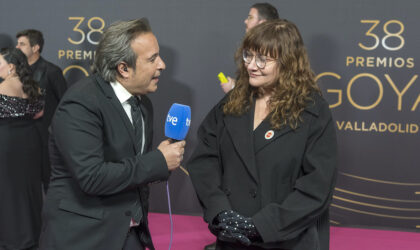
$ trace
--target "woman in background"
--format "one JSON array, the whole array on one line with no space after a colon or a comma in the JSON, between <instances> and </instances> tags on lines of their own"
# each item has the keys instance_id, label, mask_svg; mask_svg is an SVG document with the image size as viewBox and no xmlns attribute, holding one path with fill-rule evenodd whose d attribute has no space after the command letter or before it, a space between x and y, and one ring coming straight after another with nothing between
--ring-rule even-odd
<instances>
[{"instance_id":1,"label":"woman in background","mask_svg":"<svg viewBox=\"0 0 420 250\"><path fill-rule=\"evenodd\" d=\"M198 130L198 145L187 166L194 186L204 211L204 218L209 224L209 230L218 237L216 249L281 249L308 250L329 249L329 216L328 211L334 187L337 162L337 150L335 130L328 104L322 97L314 78L300 33L294 24L286 20L266 21L253 28L247 33L237 54L238 76L235 88L226 95L209 113Z\"/></svg>"},{"instance_id":2,"label":"woman in background","mask_svg":"<svg viewBox=\"0 0 420 250\"><path fill-rule=\"evenodd\" d=\"M36 119L42 116L43 98L37 83L33 80L26 56L20 50L13 48L0 49L0 77L4 80L0 84L0 209L0 249L36 249L40 232L41 222L42 191L41 182L41 143L39 134L34 125Z\"/></svg>"}]
</instances>

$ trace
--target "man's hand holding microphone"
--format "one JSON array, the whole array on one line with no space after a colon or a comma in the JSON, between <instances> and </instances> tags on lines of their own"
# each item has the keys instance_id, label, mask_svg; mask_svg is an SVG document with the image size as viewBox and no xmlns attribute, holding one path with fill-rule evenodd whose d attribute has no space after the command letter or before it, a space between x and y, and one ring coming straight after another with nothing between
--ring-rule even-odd
<instances>
[{"instance_id":1,"label":"man's hand holding microphone","mask_svg":"<svg viewBox=\"0 0 420 250\"><path fill-rule=\"evenodd\" d=\"M184 151L186 143L184 140L188 132L190 126L191 120L191 110L189 106L180 104L174 103L171 107L168 113L165 124L165 136L170 138L162 142L161 142L158 148L161 151L165 158L169 171L172 171L179 167L183 159Z\"/></svg>"},{"instance_id":2,"label":"man's hand holding microphone","mask_svg":"<svg viewBox=\"0 0 420 250\"><path fill-rule=\"evenodd\" d=\"M169 171L172 171L179 167L183 159L184 150L186 143L184 140L173 143L172 142L171 138L161 142L158 148L161 151L165 158L168 168Z\"/></svg>"}]
</instances>

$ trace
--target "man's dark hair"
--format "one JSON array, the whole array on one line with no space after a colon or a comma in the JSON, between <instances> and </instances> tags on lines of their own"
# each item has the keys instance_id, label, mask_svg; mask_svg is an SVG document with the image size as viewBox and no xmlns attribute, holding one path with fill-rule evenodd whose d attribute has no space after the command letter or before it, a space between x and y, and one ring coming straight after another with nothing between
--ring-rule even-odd
<instances>
[{"instance_id":1,"label":"man's dark hair","mask_svg":"<svg viewBox=\"0 0 420 250\"><path fill-rule=\"evenodd\" d=\"M25 36L27 37L31 46L39 45L39 52L41 53L43 48L44 42L44 40L42 32L39 31L34 29L26 29L28 30L24 30L17 33L16 36L17 40L20 37Z\"/></svg>"},{"instance_id":2,"label":"man's dark hair","mask_svg":"<svg viewBox=\"0 0 420 250\"><path fill-rule=\"evenodd\" d=\"M257 3L251 6L251 8L253 8L257 9L259 18L259 20L270 20L279 19L279 17L277 9L275 7L268 3Z\"/></svg>"}]
</instances>

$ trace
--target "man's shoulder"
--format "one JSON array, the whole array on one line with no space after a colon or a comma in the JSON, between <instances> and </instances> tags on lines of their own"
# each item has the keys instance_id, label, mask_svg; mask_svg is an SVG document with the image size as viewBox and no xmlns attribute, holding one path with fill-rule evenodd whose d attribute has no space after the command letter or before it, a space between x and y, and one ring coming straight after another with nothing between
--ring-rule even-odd
<instances>
[{"instance_id":1,"label":"man's shoulder","mask_svg":"<svg viewBox=\"0 0 420 250\"><path fill-rule=\"evenodd\" d=\"M80 101L84 100L87 101L92 100L98 97L98 94L100 91L97 86L95 76L90 76L82 79L77 82L69 87L63 97L63 100L74 100L76 99Z\"/></svg>"},{"instance_id":2,"label":"man's shoulder","mask_svg":"<svg viewBox=\"0 0 420 250\"><path fill-rule=\"evenodd\" d=\"M49 72L57 72L57 71L61 73L62 71L60 67L47 60L42 57L39 58L39 59L46 67Z\"/></svg>"}]
</instances>

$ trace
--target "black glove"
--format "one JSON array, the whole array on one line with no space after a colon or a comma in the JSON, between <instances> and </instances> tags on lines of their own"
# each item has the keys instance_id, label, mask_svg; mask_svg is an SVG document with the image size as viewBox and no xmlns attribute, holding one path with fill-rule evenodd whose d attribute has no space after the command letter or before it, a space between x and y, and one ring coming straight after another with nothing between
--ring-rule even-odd
<instances>
[{"instance_id":1,"label":"black glove","mask_svg":"<svg viewBox=\"0 0 420 250\"><path fill-rule=\"evenodd\" d=\"M239 243L243 245L247 246L251 245L251 241L245 236L239 233L229 231L225 230L222 230L218 235L218 239L222 241L232 242L233 243Z\"/></svg>"},{"instance_id":2,"label":"black glove","mask_svg":"<svg viewBox=\"0 0 420 250\"><path fill-rule=\"evenodd\" d=\"M243 244L248 245L253 241L260 241L262 240L251 218L245 217L234 211L230 210L228 211L224 211L218 214L213 221L213 224L211 230L213 234L218 233L217 236L221 236L227 238L233 238L237 241ZM222 231L224 233L221 235Z\"/></svg>"}]
</instances>

